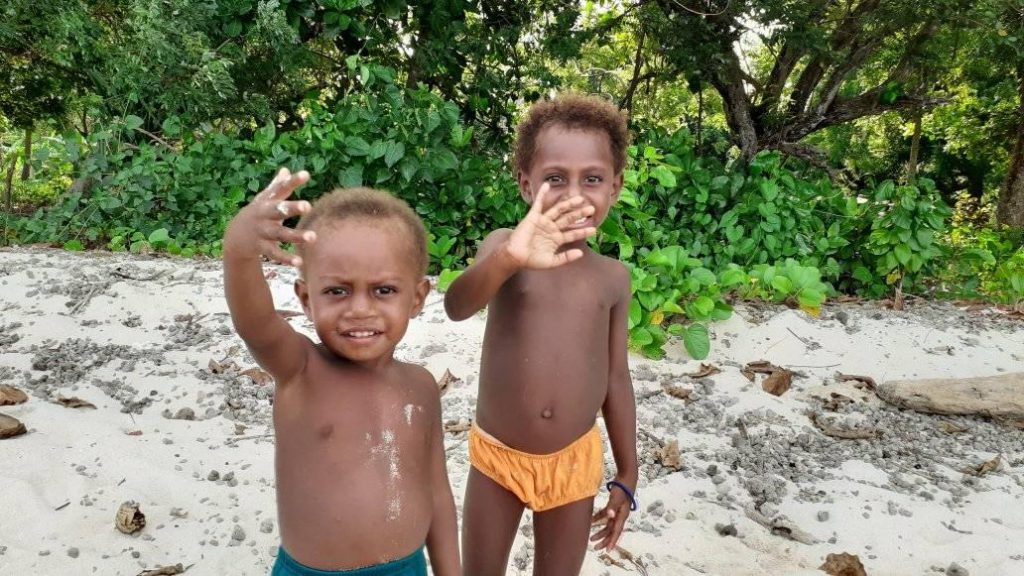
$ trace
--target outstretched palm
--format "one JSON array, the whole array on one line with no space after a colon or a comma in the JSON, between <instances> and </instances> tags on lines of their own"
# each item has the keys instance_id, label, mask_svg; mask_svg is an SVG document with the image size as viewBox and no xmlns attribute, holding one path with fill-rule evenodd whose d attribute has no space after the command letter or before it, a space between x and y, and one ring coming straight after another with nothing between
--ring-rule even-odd
<instances>
[{"instance_id":1,"label":"outstretched palm","mask_svg":"<svg viewBox=\"0 0 1024 576\"><path fill-rule=\"evenodd\" d=\"M574 223L594 213L593 206L583 206L583 198L576 197L561 201L546 210L543 207L543 199L549 188L549 184L544 182L536 195L528 213L511 234L508 241L508 254L523 267L535 269L553 268L573 261L583 256L582 250L575 248L567 250L560 250L564 245L582 240L596 233L596 227L572 228Z\"/></svg>"}]
</instances>

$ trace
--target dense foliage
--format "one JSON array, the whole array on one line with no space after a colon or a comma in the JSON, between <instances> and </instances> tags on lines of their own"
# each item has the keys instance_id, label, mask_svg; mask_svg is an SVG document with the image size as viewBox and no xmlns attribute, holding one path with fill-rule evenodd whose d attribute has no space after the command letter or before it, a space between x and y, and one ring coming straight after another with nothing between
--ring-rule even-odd
<instances>
[{"instance_id":1,"label":"dense foliage","mask_svg":"<svg viewBox=\"0 0 1024 576\"><path fill-rule=\"evenodd\" d=\"M594 247L627 263L633 277L630 342L649 355L660 355L669 335L680 336L691 356L704 357L709 345L707 323L726 318L737 298L761 298L817 313L827 297L840 293L899 299L906 293L1024 305L1024 9L1012 0L959 1L861 0L846 3L755 0L705 3L433 0L234 0L214 3L171 0L50 1L11 0L0 12L0 126L0 186L4 191L3 242L46 242L66 247L218 255L224 224L281 166L310 170L314 178L299 194L311 199L334 187L362 184L389 189L411 203L429 225L431 269L443 287L468 262L485 233L515 224L525 211L508 160L513 123L528 103L562 88L603 94L631 112L634 137L622 198L594 240Z\"/></svg>"}]
</instances>

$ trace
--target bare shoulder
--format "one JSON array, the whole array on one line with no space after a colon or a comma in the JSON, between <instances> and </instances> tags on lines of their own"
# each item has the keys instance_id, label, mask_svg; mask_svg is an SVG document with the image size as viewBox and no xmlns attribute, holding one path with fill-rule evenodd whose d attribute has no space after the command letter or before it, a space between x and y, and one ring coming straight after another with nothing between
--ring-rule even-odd
<instances>
[{"instance_id":1,"label":"bare shoulder","mask_svg":"<svg viewBox=\"0 0 1024 576\"><path fill-rule=\"evenodd\" d=\"M398 375L402 380L404 385L409 387L419 398L427 400L433 400L428 405L439 405L439 397L436 380L430 371L423 367L415 364L401 362L397 362Z\"/></svg>"},{"instance_id":2,"label":"bare shoulder","mask_svg":"<svg viewBox=\"0 0 1024 576\"><path fill-rule=\"evenodd\" d=\"M618 260L604 255L597 255L596 262L605 285L611 290L617 293L630 293L631 279L630 273L625 264Z\"/></svg>"},{"instance_id":3,"label":"bare shoulder","mask_svg":"<svg viewBox=\"0 0 1024 576\"><path fill-rule=\"evenodd\" d=\"M500 228L494 230L487 235L478 249L477 258L479 258L489 253L506 241L511 235L514 230L507 228Z\"/></svg>"}]
</instances>

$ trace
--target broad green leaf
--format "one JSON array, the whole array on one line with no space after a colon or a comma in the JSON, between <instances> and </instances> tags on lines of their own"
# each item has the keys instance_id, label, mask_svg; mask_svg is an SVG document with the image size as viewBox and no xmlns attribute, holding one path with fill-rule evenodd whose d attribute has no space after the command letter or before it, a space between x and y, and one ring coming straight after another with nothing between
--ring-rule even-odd
<instances>
[{"instance_id":1,"label":"broad green leaf","mask_svg":"<svg viewBox=\"0 0 1024 576\"><path fill-rule=\"evenodd\" d=\"M404 144L390 140L386 142L384 158L385 164L390 168L403 157L405 153L405 149Z\"/></svg>"},{"instance_id":2,"label":"broad green leaf","mask_svg":"<svg viewBox=\"0 0 1024 576\"><path fill-rule=\"evenodd\" d=\"M693 359L700 360L706 359L710 351L710 337L707 329L703 324L695 323L685 327L682 336L684 347Z\"/></svg>"},{"instance_id":3,"label":"broad green leaf","mask_svg":"<svg viewBox=\"0 0 1024 576\"><path fill-rule=\"evenodd\" d=\"M901 264L906 265L910 260L912 253L910 249L906 244L900 244L895 247L893 251L897 260Z\"/></svg>"},{"instance_id":4,"label":"broad green leaf","mask_svg":"<svg viewBox=\"0 0 1024 576\"><path fill-rule=\"evenodd\" d=\"M148 242L151 244L165 243L170 240L170 237L167 228L159 228L151 233L148 238Z\"/></svg>"},{"instance_id":5,"label":"broad green leaf","mask_svg":"<svg viewBox=\"0 0 1024 576\"><path fill-rule=\"evenodd\" d=\"M655 178L662 187L670 189L676 187L676 178L669 168L663 165L658 165L651 172L651 176Z\"/></svg>"},{"instance_id":6,"label":"broad green leaf","mask_svg":"<svg viewBox=\"0 0 1024 576\"><path fill-rule=\"evenodd\" d=\"M694 300L694 307L702 317L708 317L714 309L715 305L714 301L707 296L702 295Z\"/></svg>"}]
</instances>

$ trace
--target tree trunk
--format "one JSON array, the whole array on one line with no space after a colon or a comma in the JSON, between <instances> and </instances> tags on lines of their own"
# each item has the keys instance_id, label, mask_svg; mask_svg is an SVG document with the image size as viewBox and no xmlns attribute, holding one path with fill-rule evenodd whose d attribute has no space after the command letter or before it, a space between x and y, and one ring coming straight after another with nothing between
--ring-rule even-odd
<instances>
[{"instance_id":1,"label":"tree trunk","mask_svg":"<svg viewBox=\"0 0 1024 576\"><path fill-rule=\"evenodd\" d=\"M916 178L918 169L921 135L921 131L922 111L919 109L915 111L913 120L914 124L910 153L907 169L907 183L913 186L916 182Z\"/></svg>"},{"instance_id":2,"label":"tree trunk","mask_svg":"<svg viewBox=\"0 0 1024 576\"><path fill-rule=\"evenodd\" d=\"M1024 64L1020 64L1017 69L1019 86L1019 103L1017 123L1016 140L1006 182L1000 196L997 208L997 221L1001 224L1024 229Z\"/></svg>"},{"instance_id":3,"label":"tree trunk","mask_svg":"<svg viewBox=\"0 0 1024 576\"><path fill-rule=\"evenodd\" d=\"M12 194L14 173L15 173L18 156L12 153L9 157L10 164L7 171L5 191L5 200L6 210L8 214L13 213Z\"/></svg>"},{"instance_id":4,"label":"tree trunk","mask_svg":"<svg viewBox=\"0 0 1024 576\"><path fill-rule=\"evenodd\" d=\"M704 105L703 96L703 88L697 92L698 100L698 114L696 128L696 138L697 150L701 149L702 143L702 129Z\"/></svg>"},{"instance_id":5,"label":"tree trunk","mask_svg":"<svg viewBox=\"0 0 1024 576\"><path fill-rule=\"evenodd\" d=\"M25 129L23 160L23 165L21 175L21 180L24 181L28 180L31 175L32 142L33 131L33 127L31 126Z\"/></svg>"},{"instance_id":6,"label":"tree trunk","mask_svg":"<svg viewBox=\"0 0 1024 576\"><path fill-rule=\"evenodd\" d=\"M628 115L632 116L633 102L635 93L642 79L640 74L643 64L643 56L642 51L645 39L645 29L641 27L639 33L636 50L634 58L634 66L631 78L623 97L621 108L626 111Z\"/></svg>"}]
</instances>

